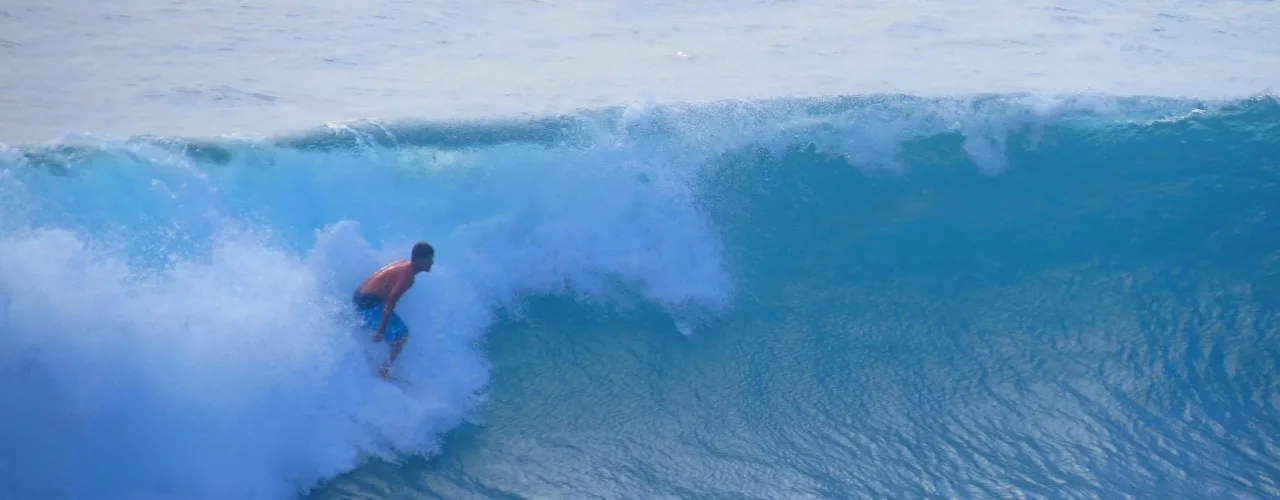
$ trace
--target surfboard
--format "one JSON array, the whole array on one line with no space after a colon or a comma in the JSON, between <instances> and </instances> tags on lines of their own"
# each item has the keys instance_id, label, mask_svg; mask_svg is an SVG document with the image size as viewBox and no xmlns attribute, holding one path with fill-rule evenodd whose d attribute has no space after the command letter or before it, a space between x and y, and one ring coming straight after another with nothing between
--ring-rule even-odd
<instances>
[{"instance_id":1,"label":"surfboard","mask_svg":"<svg viewBox=\"0 0 1280 500\"><path fill-rule=\"evenodd\" d=\"M394 376L389 374L387 377L383 377L377 374L376 369L374 373L379 379L389 384L396 386L403 390L407 391L414 388L414 385L406 380Z\"/></svg>"}]
</instances>

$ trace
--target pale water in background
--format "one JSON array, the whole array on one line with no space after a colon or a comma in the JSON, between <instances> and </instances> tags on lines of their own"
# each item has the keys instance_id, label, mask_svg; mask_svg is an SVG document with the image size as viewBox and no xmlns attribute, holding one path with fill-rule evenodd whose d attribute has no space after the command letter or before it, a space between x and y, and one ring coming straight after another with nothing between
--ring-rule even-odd
<instances>
[{"instance_id":1,"label":"pale water in background","mask_svg":"<svg viewBox=\"0 0 1280 500\"><path fill-rule=\"evenodd\" d=\"M1091 2L1070 5L915 2L313 2L237 4L24 1L0 4L0 499L827 498L1277 498L1280 490L1280 101L1271 93L1280 77L1280 6L1272 2ZM415 387L404 391L371 376L379 351L353 324L345 302L363 275L425 238L438 247L437 263L399 308L414 334L396 370Z\"/></svg>"},{"instance_id":2,"label":"pale water in background","mask_svg":"<svg viewBox=\"0 0 1280 500\"><path fill-rule=\"evenodd\" d=\"M649 100L681 100L878 93L943 94L1002 92L1090 92L1211 98L1246 95L1273 89L1280 76L1280 15L1272 2L953 2L827 1L581 2L357 1L221 3L182 1L75 2L15 0L0 7L0 141L41 141L72 133L184 135L272 134L344 119L446 119L508 114L540 114Z\"/></svg>"}]
</instances>

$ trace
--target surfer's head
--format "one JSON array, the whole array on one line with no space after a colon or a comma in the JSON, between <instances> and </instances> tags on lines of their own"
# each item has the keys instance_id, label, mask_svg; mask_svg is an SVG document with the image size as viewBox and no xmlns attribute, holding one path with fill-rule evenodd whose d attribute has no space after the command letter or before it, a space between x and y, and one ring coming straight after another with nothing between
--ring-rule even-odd
<instances>
[{"instance_id":1,"label":"surfer's head","mask_svg":"<svg viewBox=\"0 0 1280 500\"><path fill-rule=\"evenodd\" d=\"M418 242L412 247L411 262L415 272L429 272L434 262L434 248L430 245L424 242Z\"/></svg>"}]
</instances>

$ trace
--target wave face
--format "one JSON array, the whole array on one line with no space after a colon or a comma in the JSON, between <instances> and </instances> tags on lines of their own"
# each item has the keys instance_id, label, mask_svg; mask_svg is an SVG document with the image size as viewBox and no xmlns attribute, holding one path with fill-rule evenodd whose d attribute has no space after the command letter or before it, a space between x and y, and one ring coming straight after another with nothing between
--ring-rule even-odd
<instances>
[{"instance_id":1,"label":"wave face","mask_svg":"<svg viewBox=\"0 0 1280 500\"><path fill-rule=\"evenodd\" d=\"M141 137L0 148L0 420L0 484L16 498L329 498L393 492L410 497L502 496L999 497L1011 495L1266 498L1280 494L1280 376L1280 223L1280 103L1269 97L1223 102L1145 98L992 96L958 99L870 96L610 108L522 122L352 123L270 140ZM396 369L414 387L402 390L371 376L381 351L353 326L345 301L358 280L420 239L437 246L437 265L402 302L401 314L414 333Z\"/></svg>"}]
</instances>

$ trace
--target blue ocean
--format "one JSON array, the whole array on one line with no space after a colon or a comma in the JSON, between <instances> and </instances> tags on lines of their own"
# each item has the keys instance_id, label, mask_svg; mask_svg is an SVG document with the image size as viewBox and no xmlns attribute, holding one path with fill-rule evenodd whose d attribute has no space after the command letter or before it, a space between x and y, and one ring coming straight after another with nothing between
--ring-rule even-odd
<instances>
[{"instance_id":1,"label":"blue ocean","mask_svg":"<svg viewBox=\"0 0 1280 500\"><path fill-rule=\"evenodd\" d=\"M1047 53L970 36L995 8L784 3L685 6L632 3L509 5L495 11L445 1L415 6L384 0L370 4L194 6L30 4L0 11L2 63L14 70L0 89L0 463L0 499L217 499L726 498L796 499L1003 498L1264 499L1280 497L1280 101L1268 90L1280 67L1275 34L1258 27L1280 19L1280 8L1260 1L1218 6L1136 3L1129 13L1037 5L1020 13L1043 24L1007 24L1002 36L1040 30ZM417 240L436 247L436 262L396 308L412 332L390 384L374 376L386 349L358 327L348 299L363 277L392 259L406 258ZM849 71L845 23L864 13L860 43L881 42L876 71ZM1222 44L1163 28L1109 42L1091 35L1139 19L1182 26L1192 35L1221 30ZM389 77L414 72L456 74L462 83L445 89ZM970 57L902 58L924 44ZM1203 56L1253 43L1233 59Z\"/></svg>"}]
</instances>

